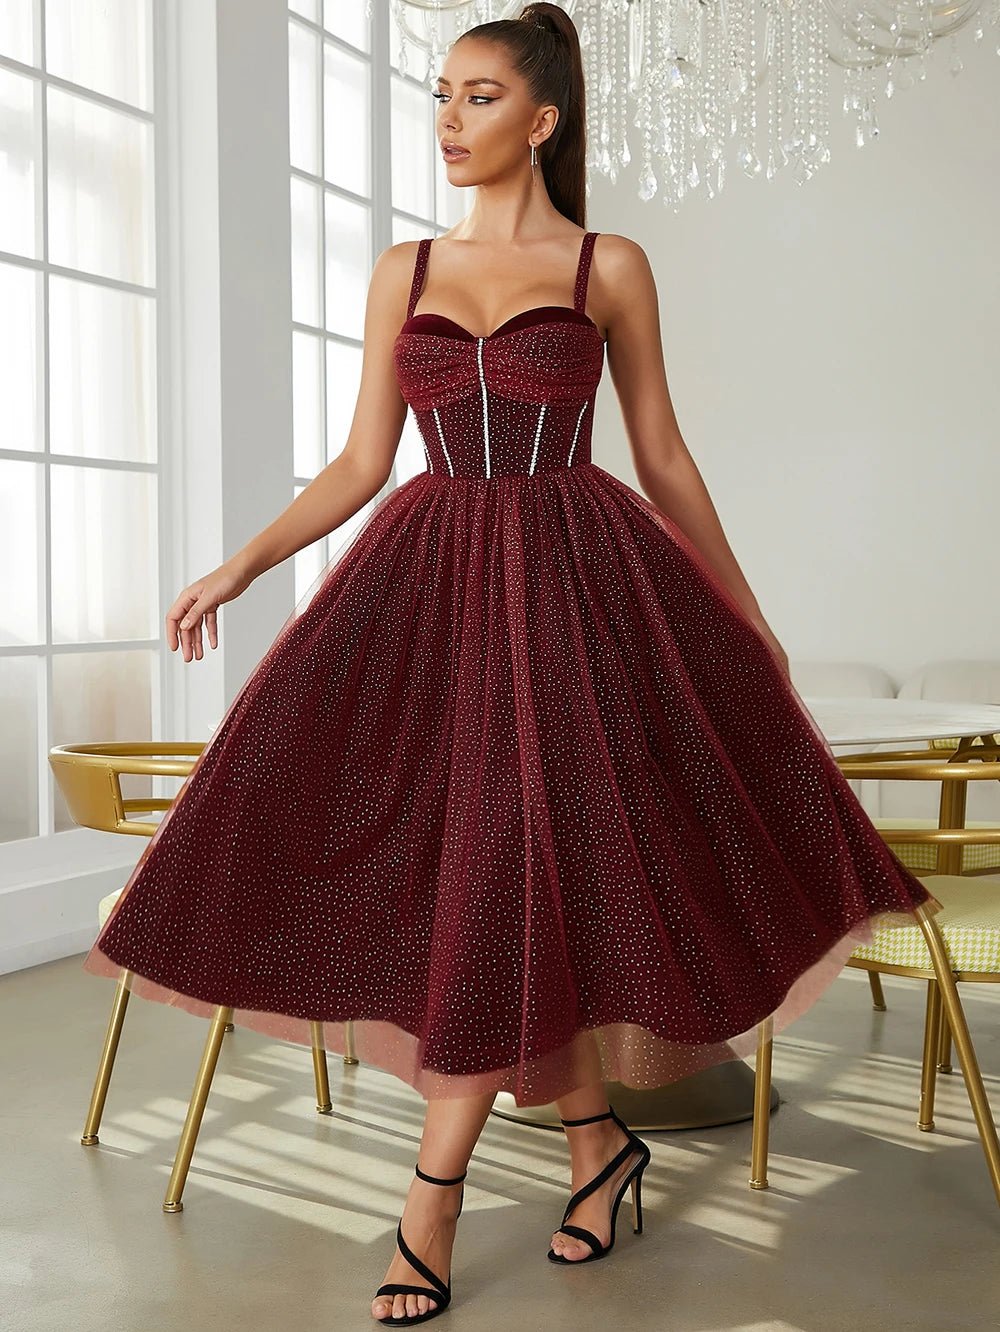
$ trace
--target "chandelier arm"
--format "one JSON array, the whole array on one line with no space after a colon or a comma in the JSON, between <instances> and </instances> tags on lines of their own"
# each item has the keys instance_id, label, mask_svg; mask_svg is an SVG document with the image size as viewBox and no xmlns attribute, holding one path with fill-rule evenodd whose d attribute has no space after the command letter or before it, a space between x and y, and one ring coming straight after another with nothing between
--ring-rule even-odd
<instances>
[{"instance_id":1,"label":"chandelier arm","mask_svg":"<svg viewBox=\"0 0 1000 1332\"><path fill-rule=\"evenodd\" d=\"M924 30L904 24L900 28L899 35L892 46L875 41L862 34L855 22L840 13L833 0L822 1L845 39L860 47L866 48L873 56L887 58L894 56L907 58L917 53L916 40L924 36ZM957 18L943 25L931 34L931 41L937 41L964 27L981 7L981 0L970 0L969 5L950 4L931 7L932 15L957 13ZM828 57L840 67L846 69L870 68L881 63L882 59L872 59L864 56L844 57L829 49ZM887 29L889 25L876 12L868 12L867 17L880 28Z\"/></svg>"}]
</instances>

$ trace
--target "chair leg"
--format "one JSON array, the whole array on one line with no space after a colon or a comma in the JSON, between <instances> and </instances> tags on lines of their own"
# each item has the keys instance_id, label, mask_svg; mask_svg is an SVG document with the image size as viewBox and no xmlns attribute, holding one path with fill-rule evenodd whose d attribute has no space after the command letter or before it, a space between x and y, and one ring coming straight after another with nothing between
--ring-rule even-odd
<instances>
[{"instance_id":1,"label":"chair leg","mask_svg":"<svg viewBox=\"0 0 1000 1332\"><path fill-rule=\"evenodd\" d=\"M99 1062L89 1108L81 1140L82 1145L89 1146L99 1144L99 1130L130 994L129 987L132 973L123 968L117 983L101 1056Z\"/></svg>"},{"instance_id":2,"label":"chair leg","mask_svg":"<svg viewBox=\"0 0 1000 1332\"><path fill-rule=\"evenodd\" d=\"M345 1050L342 1062L346 1065L357 1065L359 1061L355 1054L354 1043L353 1023L349 1019L345 1024Z\"/></svg>"},{"instance_id":3,"label":"chair leg","mask_svg":"<svg viewBox=\"0 0 1000 1332\"><path fill-rule=\"evenodd\" d=\"M952 1038L950 1028L947 1022L942 1020L940 1024L938 1045L936 1058L937 1062L937 1071L943 1073L953 1073L952 1054Z\"/></svg>"},{"instance_id":4,"label":"chair leg","mask_svg":"<svg viewBox=\"0 0 1000 1332\"><path fill-rule=\"evenodd\" d=\"M751 1189L765 1189L769 1187L767 1176L773 1037L773 1018L769 1016L758 1024L758 1042L755 1063L754 1104L752 1128L751 1172L749 1183Z\"/></svg>"},{"instance_id":5,"label":"chair leg","mask_svg":"<svg viewBox=\"0 0 1000 1332\"><path fill-rule=\"evenodd\" d=\"M961 1068L996 1196L1000 1203L1000 1143L954 976L939 926L922 903L915 911L929 949L941 995L946 1020L956 1047Z\"/></svg>"},{"instance_id":6,"label":"chair leg","mask_svg":"<svg viewBox=\"0 0 1000 1332\"><path fill-rule=\"evenodd\" d=\"M886 1011L886 1005L880 976L878 972L868 969L868 973L871 994L874 1008L879 1011Z\"/></svg>"},{"instance_id":7,"label":"chair leg","mask_svg":"<svg viewBox=\"0 0 1000 1332\"><path fill-rule=\"evenodd\" d=\"M232 1007L219 1006L211 1022L201 1062L199 1067L168 1186L162 1206L165 1212L176 1213L183 1210L182 1195L217 1063L226 1026L232 1020Z\"/></svg>"},{"instance_id":8,"label":"chair leg","mask_svg":"<svg viewBox=\"0 0 1000 1332\"><path fill-rule=\"evenodd\" d=\"M940 988L936 980L930 979L927 983L926 1008L920 1096L917 1126L921 1131L931 1131L935 1128L934 1111L937 1064L937 1053L939 1045L942 1010Z\"/></svg>"},{"instance_id":9,"label":"chair leg","mask_svg":"<svg viewBox=\"0 0 1000 1332\"><path fill-rule=\"evenodd\" d=\"M317 1021L310 1022L312 1045L312 1052L318 1113L332 1113L332 1103L330 1093L328 1070L322 1023Z\"/></svg>"}]
</instances>

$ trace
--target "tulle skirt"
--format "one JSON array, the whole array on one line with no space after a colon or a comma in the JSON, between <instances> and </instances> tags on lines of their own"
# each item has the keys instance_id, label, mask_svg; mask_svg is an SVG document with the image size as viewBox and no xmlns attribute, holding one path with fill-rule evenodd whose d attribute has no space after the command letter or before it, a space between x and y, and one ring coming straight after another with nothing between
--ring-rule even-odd
<instances>
[{"instance_id":1,"label":"tulle skirt","mask_svg":"<svg viewBox=\"0 0 1000 1332\"><path fill-rule=\"evenodd\" d=\"M649 1089L754 1051L757 1023L771 1015L776 1035L813 1004L874 929L912 925L916 905L941 906L883 842L838 767L828 743L761 636L685 534L637 491L590 461L569 468L488 479L420 473L383 498L306 592L233 701L141 856L84 966L108 977L130 968L134 993L202 1015L230 1005L236 1024L306 1045L318 1020L327 1050L342 1054L349 1022L358 1059L398 1076L426 1098L508 1091L518 1105L542 1104L597 1078Z\"/></svg>"}]
</instances>

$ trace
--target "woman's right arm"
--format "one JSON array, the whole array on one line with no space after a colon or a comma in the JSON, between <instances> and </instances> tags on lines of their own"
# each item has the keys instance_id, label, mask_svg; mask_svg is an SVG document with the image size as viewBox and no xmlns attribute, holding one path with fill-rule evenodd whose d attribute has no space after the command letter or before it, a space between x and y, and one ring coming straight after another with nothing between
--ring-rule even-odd
<instances>
[{"instance_id":1,"label":"woman's right arm","mask_svg":"<svg viewBox=\"0 0 1000 1332\"><path fill-rule=\"evenodd\" d=\"M181 645L185 662L203 657L202 622L204 618L211 646L218 647L217 607L241 594L259 575L340 526L371 500L389 477L407 412L394 371L393 345L404 318L417 242L402 242L383 250L374 264L367 293L361 383L346 446L270 524L218 568L185 588L166 614L167 641L172 651Z\"/></svg>"}]
</instances>

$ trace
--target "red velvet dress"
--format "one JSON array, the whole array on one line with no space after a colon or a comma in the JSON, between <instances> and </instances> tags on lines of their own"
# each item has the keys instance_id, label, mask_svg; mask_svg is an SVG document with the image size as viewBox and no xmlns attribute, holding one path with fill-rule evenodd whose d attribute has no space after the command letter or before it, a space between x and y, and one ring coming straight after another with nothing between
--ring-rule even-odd
<instances>
[{"instance_id":1,"label":"red velvet dress","mask_svg":"<svg viewBox=\"0 0 1000 1332\"><path fill-rule=\"evenodd\" d=\"M527 309L482 337L433 312L414 315L431 244L420 242L407 316L393 349L399 383L421 429L428 467L383 498L295 609L234 700L148 845L85 965L104 976L131 968L133 992L207 1016L215 1005L232 1005L236 1024L308 1044L310 1020L322 1020L328 1050L342 1052L349 1019L359 1059L398 1076L427 1098L505 1089L521 1104L541 1104L597 1076L651 1088L754 1050L756 1024L770 1013L778 1033L815 1001L874 926L912 925L914 905L940 906L885 845L839 770L830 747L758 631L680 529L636 491L591 461L591 425L605 344L584 306L595 232L584 234L573 305Z\"/></svg>"}]
</instances>

